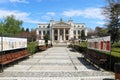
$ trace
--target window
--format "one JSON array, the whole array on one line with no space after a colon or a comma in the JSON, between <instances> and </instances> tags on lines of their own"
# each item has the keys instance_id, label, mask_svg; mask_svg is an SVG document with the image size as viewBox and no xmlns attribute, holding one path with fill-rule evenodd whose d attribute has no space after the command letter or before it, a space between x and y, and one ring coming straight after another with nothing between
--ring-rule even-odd
<instances>
[{"instance_id":1,"label":"window","mask_svg":"<svg viewBox=\"0 0 120 80\"><path fill-rule=\"evenodd\" d=\"M39 31L40 36L41 35L41 31Z\"/></svg>"},{"instance_id":2,"label":"window","mask_svg":"<svg viewBox=\"0 0 120 80\"><path fill-rule=\"evenodd\" d=\"M80 34L80 31L78 29L78 34Z\"/></svg>"},{"instance_id":3,"label":"window","mask_svg":"<svg viewBox=\"0 0 120 80\"><path fill-rule=\"evenodd\" d=\"M66 29L65 34L68 34L68 30L67 31Z\"/></svg>"},{"instance_id":4,"label":"window","mask_svg":"<svg viewBox=\"0 0 120 80\"><path fill-rule=\"evenodd\" d=\"M48 28L50 28L49 24L47 27Z\"/></svg>"},{"instance_id":5,"label":"window","mask_svg":"<svg viewBox=\"0 0 120 80\"><path fill-rule=\"evenodd\" d=\"M42 27L45 28L45 26Z\"/></svg>"},{"instance_id":6,"label":"window","mask_svg":"<svg viewBox=\"0 0 120 80\"><path fill-rule=\"evenodd\" d=\"M57 34L59 32L56 30L54 30L54 34Z\"/></svg>"},{"instance_id":7,"label":"window","mask_svg":"<svg viewBox=\"0 0 120 80\"><path fill-rule=\"evenodd\" d=\"M45 35L45 31L43 31L43 35Z\"/></svg>"},{"instance_id":8,"label":"window","mask_svg":"<svg viewBox=\"0 0 120 80\"><path fill-rule=\"evenodd\" d=\"M41 26L38 27L41 28Z\"/></svg>"},{"instance_id":9,"label":"window","mask_svg":"<svg viewBox=\"0 0 120 80\"><path fill-rule=\"evenodd\" d=\"M48 32L47 30L47 34L50 34L49 30Z\"/></svg>"},{"instance_id":10,"label":"window","mask_svg":"<svg viewBox=\"0 0 120 80\"><path fill-rule=\"evenodd\" d=\"M68 36L66 36L66 40L68 40Z\"/></svg>"},{"instance_id":11,"label":"window","mask_svg":"<svg viewBox=\"0 0 120 80\"><path fill-rule=\"evenodd\" d=\"M74 34L75 36L76 32L74 29Z\"/></svg>"}]
</instances>

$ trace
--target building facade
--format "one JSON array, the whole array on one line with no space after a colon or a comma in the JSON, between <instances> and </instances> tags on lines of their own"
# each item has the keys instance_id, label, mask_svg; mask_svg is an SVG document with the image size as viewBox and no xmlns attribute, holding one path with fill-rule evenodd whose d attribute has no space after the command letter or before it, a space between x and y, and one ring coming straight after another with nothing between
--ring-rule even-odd
<instances>
[{"instance_id":1,"label":"building facade","mask_svg":"<svg viewBox=\"0 0 120 80\"><path fill-rule=\"evenodd\" d=\"M84 23L74 23L72 19L68 20L68 22L64 22L61 18L60 21L56 22L52 19L51 18L50 23L42 23L38 24L36 31L37 35L37 39L39 40L40 39L44 39L44 37L47 33L49 36L51 41L54 42L66 42L73 38L76 39L80 39L81 35L81 31L84 30L85 32L85 36L87 36L87 29Z\"/></svg>"}]
</instances>

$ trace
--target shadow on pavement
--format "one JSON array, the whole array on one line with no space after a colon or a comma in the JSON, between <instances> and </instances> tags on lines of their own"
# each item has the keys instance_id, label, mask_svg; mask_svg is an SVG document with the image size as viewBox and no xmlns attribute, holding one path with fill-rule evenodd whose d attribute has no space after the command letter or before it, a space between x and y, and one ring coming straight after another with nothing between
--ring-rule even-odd
<instances>
[{"instance_id":1,"label":"shadow on pavement","mask_svg":"<svg viewBox=\"0 0 120 80\"><path fill-rule=\"evenodd\" d=\"M82 57L79 57L77 58L87 69L96 70L98 71L100 69L98 69L92 65L92 64L88 62Z\"/></svg>"},{"instance_id":2,"label":"shadow on pavement","mask_svg":"<svg viewBox=\"0 0 120 80\"><path fill-rule=\"evenodd\" d=\"M76 50L71 48L72 49L68 49L72 52L76 52Z\"/></svg>"}]
</instances>

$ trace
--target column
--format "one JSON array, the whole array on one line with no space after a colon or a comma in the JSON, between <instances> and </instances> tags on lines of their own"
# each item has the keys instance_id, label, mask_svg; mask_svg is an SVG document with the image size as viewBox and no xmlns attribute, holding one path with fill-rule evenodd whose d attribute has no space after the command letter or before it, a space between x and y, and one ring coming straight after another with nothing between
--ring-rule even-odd
<instances>
[{"instance_id":1,"label":"column","mask_svg":"<svg viewBox=\"0 0 120 80\"><path fill-rule=\"evenodd\" d=\"M68 37L69 41L71 37L69 36L71 36L70 32L71 34L70 30L69 28L68 32L69 30Z\"/></svg>"},{"instance_id":2,"label":"column","mask_svg":"<svg viewBox=\"0 0 120 80\"><path fill-rule=\"evenodd\" d=\"M52 29L52 41L54 41L54 29Z\"/></svg>"},{"instance_id":3,"label":"column","mask_svg":"<svg viewBox=\"0 0 120 80\"><path fill-rule=\"evenodd\" d=\"M60 40L59 35L60 37L60 33L58 28L58 42Z\"/></svg>"},{"instance_id":4,"label":"column","mask_svg":"<svg viewBox=\"0 0 120 80\"><path fill-rule=\"evenodd\" d=\"M41 39L43 39L43 31L41 31Z\"/></svg>"},{"instance_id":5,"label":"column","mask_svg":"<svg viewBox=\"0 0 120 80\"><path fill-rule=\"evenodd\" d=\"M65 29L64 27L64 32L63 37L64 35L64 40L66 40L65 37Z\"/></svg>"},{"instance_id":6,"label":"column","mask_svg":"<svg viewBox=\"0 0 120 80\"><path fill-rule=\"evenodd\" d=\"M78 30L76 30L76 37L78 40Z\"/></svg>"}]
</instances>

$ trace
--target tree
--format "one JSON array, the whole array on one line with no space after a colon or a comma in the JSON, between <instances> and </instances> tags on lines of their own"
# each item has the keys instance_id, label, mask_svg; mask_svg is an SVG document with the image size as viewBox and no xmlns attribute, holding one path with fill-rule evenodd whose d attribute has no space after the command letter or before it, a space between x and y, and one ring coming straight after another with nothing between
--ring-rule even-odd
<instances>
[{"instance_id":1,"label":"tree","mask_svg":"<svg viewBox=\"0 0 120 80\"><path fill-rule=\"evenodd\" d=\"M83 29L81 32L81 39L84 40L85 40L85 31Z\"/></svg>"},{"instance_id":2,"label":"tree","mask_svg":"<svg viewBox=\"0 0 120 80\"><path fill-rule=\"evenodd\" d=\"M103 8L103 13L106 17L108 21L107 26L109 35L111 35L111 37L112 45L116 40L117 42L120 38L120 0L107 0L108 4L109 5Z\"/></svg>"},{"instance_id":3,"label":"tree","mask_svg":"<svg viewBox=\"0 0 120 80\"><path fill-rule=\"evenodd\" d=\"M106 28L96 27L95 31L96 35L97 36L101 37L108 36L108 29Z\"/></svg>"},{"instance_id":4,"label":"tree","mask_svg":"<svg viewBox=\"0 0 120 80\"><path fill-rule=\"evenodd\" d=\"M37 35L36 34L36 30L33 29L32 31L31 29L30 36L32 40L32 41L36 41Z\"/></svg>"},{"instance_id":5,"label":"tree","mask_svg":"<svg viewBox=\"0 0 120 80\"><path fill-rule=\"evenodd\" d=\"M49 35L47 33L44 38L46 47L48 46Z\"/></svg>"},{"instance_id":6,"label":"tree","mask_svg":"<svg viewBox=\"0 0 120 80\"><path fill-rule=\"evenodd\" d=\"M0 22L0 33L2 33L3 29L3 22Z\"/></svg>"},{"instance_id":7,"label":"tree","mask_svg":"<svg viewBox=\"0 0 120 80\"><path fill-rule=\"evenodd\" d=\"M26 28L26 32L29 32L29 28Z\"/></svg>"},{"instance_id":8,"label":"tree","mask_svg":"<svg viewBox=\"0 0 120 80\"><path fill-rule=\"evenodd\" d=\"M25 32L25 30L23 26L21 29L21 32Z\"/></svg>"},{"instance_id":9,"label":"tree","mask_svg":"<svg viewBox=\"0 0 120 80\"><path fill-rule=\"evenodd\" d=\"M15 19L15 16L11 15L12 16L8 16L4 18L3 22L1 22L2 26L0 26L1 32L2 33L4 34L2 35L13 36L14 36L20 32L22 24L22 21Z\"/></svg>"}]
</instances>

